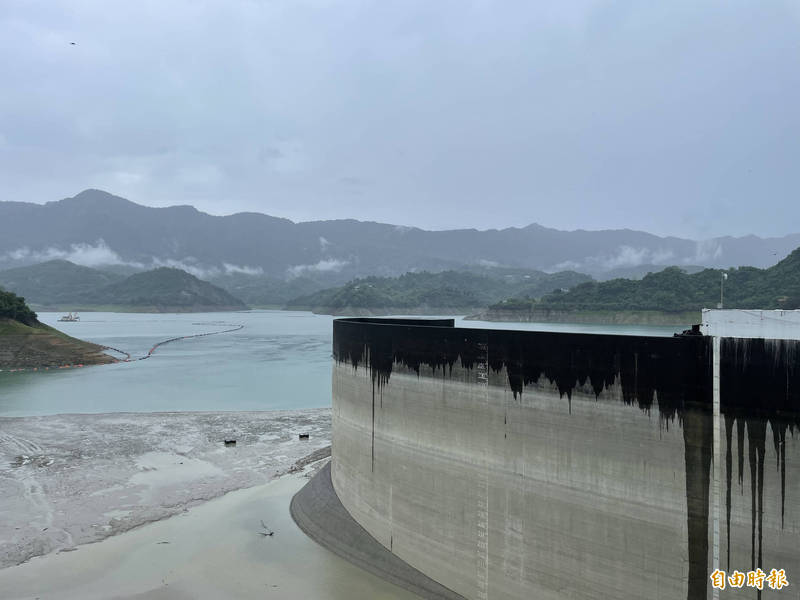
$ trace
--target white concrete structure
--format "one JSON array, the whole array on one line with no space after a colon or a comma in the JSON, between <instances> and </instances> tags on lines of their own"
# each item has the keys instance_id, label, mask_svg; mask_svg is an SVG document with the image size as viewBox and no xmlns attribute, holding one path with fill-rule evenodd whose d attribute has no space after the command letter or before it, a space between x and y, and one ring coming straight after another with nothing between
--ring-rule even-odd
<instances>
[{"instance_id":1,"label":"white concrete structure","mask_svg":"<svg viewBox=\"0 0 800 600\"><path fill-rule=\"evenodd\" d=\"M800 340L800 310L747 310L735 309L729 310L703 309L701 331L705 336L744 338L779 339Z\"/></svg>"},{"instance_id":2,"label":"white concrete structure","mask_svg":"<svg viewBox=\"0 0 800 600\"><path fill-rule=\"evenodd\" d=\"M721 499L720 492L722 471L720 449L722 435L721 408L721 389L722 383L720 375L721 349L721 338L738 338L788 340L800 340L800 310L783 310L703 309L701 331L705 335L713 338L713 395L712 400L714 428L713 433L712 529L713 533L712 552L712 568L717 569L726 566L720 562ZM719 590L714 588L712 598L719 598Z\"/></svg>"},{"instance_id":3,"label":"white concrete structure","mask_svg":"<svg viewBox=\"0 0 800 600\"><path fill-rule=\"evenodd\" d=\"M726 310L704 308L701 329L704 335L714 337L713 350L713 389L714 447L712 495L712 521L713 535L712 566L716 569L724 566L720 560L720 523L721 515L720 476L722 469L720 458L720 444L722 436L720 413L720 400L722 383L720 379L720 363L721 359L720 338L739 338L783 340L800 340L800 310L744 310L740 309ZM719 598L719 590L714 589L713 598Z\"/></svg>"}]
</instances>

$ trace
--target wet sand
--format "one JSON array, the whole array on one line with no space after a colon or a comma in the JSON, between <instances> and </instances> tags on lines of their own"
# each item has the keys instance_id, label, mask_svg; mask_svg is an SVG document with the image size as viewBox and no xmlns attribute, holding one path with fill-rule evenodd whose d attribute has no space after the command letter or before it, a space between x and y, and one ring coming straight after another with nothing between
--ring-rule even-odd
<instances>
[{"instance_id":1,"label":"wet sand","mask_svg":"<svg viewBox=\"0 0 800 600\"><path fill-rule=\"evenodd\" d=\"M74 550L33 559L25 564L0 570L0 589L5 599L38 599L85 600L97 599L176 600L233 598L294 598L330 600L410 600L418 597L354 566L316 544L300 531L289 516L290 498L308 481L303 475L287 475L269 483L233 492L195 507L184 513ZM260 535L261 519L276 533L271 538Z\"/></svg>"}]
</instances>

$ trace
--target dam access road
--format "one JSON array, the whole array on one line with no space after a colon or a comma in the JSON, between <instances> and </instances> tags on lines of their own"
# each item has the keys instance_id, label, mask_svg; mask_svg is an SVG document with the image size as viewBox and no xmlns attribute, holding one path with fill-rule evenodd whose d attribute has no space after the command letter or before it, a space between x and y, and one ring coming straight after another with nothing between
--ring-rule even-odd
<instances>
[{"instance_id":1,"label":"dam access road","mask_svg":"<svg viewBox=\"0 0 800 600\"><path fill-rule=\"evenodd\" d=\"M342 319L334 321L331 489L350 517L388 552L453 593L472 600L535 598L539 600L588 599L705 599L714 596L710 578L716 556L726 572L783 569L792 587L800 580L800 446L793 433L800 424L800 369L796 340L722 338L719 497L713 494L712 338L697 335L670 338L454 328L453 321ZM722 591L722 598L756 598L758 590L747 587ZM311 536L326 544L324 531Z\"/></svg>"}]
</instances>

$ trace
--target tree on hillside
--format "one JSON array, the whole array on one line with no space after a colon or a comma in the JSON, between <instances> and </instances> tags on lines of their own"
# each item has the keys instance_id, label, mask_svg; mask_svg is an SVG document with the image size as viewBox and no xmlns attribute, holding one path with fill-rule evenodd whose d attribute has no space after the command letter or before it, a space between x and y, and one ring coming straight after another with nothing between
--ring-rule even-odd
<instances>
[{"instance_id":1,"label":"tree on hillside","mask_svg":"<svg viewBox=\"0 0 800 600\"><path fill-rule=\"evenodd\" d=\"M20 297L13 293L0 290L0 318L7 318L21 322L27 325L34 326L37 322L37 315L25 303L24 298Z\"/></svg>"}]
</instances>

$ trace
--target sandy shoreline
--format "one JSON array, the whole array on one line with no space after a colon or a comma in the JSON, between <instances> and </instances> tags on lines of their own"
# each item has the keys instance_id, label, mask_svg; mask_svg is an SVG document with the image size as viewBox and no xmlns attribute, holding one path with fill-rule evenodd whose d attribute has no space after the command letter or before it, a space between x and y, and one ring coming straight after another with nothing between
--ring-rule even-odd
<instances>
[{"instance_id":1,"label":"sandy shoreline","mask_svg":"<svg viewBox=\"0 0 800 600\"><path fill-rule=\"evenodd\" d=\"M37 556L73 549L166 518L234 490L263 485L291 468L295 462L312 452L330 444L330 409L293 411L209 413L127 413L0 418L0 538L0 568L17 565ZM236 447L224 447L223 439L236 438ZM298 433L310 433L309 441L299 441Z\"/></svg>"}]
</instances>

